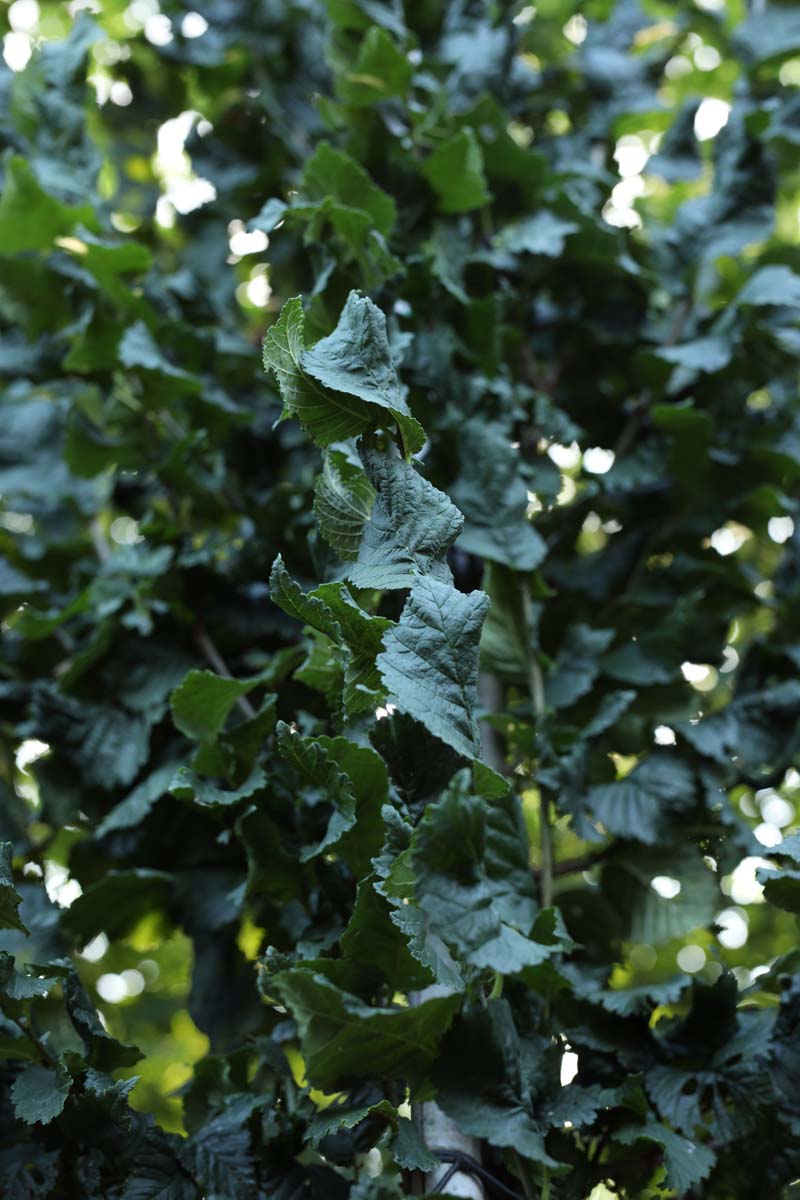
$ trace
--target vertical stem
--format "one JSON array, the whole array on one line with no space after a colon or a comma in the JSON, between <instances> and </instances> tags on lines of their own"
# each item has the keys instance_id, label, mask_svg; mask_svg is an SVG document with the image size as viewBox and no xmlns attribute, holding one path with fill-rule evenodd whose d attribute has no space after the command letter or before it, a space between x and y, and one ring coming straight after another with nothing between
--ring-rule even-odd
<instances>
[{"instance_id":1,"label":"vertical stem","mask_svg":"<svg viewBox=\"0 0 800 1200\"><path fill-rule=\"evenodd\" d=\"M523 579L521 585L524 613L524 636L528 662L528 686L533 714L537 729L545 714L545 698L542 672L530 636L530 615L532 603L528 583ZM539 816L540 832L541 866L540 879L540 900L542 907L551 907L553 899L553 884L554 866L550 800L541 786L539 790L540 800Z\"/></svg>"},{"instance_id":2,"label":"vertical stem","mask_svg":"<svg viewBox=\"0 0 800 1200\"><path fill-rule=\"evenodd\" d=\"M526 1164L519 1153L516 1149L512 1149L512 1157L517 1173L522 1184L526 1200L535 1200L535 1196Z\"/></svg>"}]
</instances>

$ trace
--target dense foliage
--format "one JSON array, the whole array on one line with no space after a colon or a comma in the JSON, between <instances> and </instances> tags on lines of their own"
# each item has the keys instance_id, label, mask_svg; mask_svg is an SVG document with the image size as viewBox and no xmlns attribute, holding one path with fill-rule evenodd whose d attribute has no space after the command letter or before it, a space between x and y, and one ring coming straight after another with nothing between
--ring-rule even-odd
<instances>
[{"instance_id":1,"label":"dense foliage","mask_svg":"<svg viewBox=\"0 0 800 1200\"><path fill-rule=\"evenodd\" d=\"M800 1186L800 1012L798 792L800 533L792 534L800 481L799 14L792 4L574 0L224 0L67 5L18 0L10 6L0 89L0 372L6 380L0 432L2 675L0 679L0 1177L3 1197L116 1200L382 1200L422 1190L435 1160L420 1133L417 1104L430 1099L479 1144L485 1170L519 1197L792 1197Z\"/></svg>"}]
</instances>

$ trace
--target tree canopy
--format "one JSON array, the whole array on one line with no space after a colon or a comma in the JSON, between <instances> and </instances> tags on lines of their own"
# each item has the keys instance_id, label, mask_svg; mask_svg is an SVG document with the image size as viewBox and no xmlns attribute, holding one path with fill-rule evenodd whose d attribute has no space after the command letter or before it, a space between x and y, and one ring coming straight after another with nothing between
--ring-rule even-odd
<instances>
[{"instance_id":1,"label":"tree canopy","mask_svg":"<svg viewBox=\"0 0 800 1200\"><path fill-rule=\"evenodd\" d=\"M800 1196L800 960L796 941L800 902L800 527L795 528L800 480L800 15L795 4L656 0L208 0L191 7L168 0L17 0L6 6L0 91L0 602L0 1180L8 1200L385 1200L423 1192L437 1157L425 1143L417 1106L432 1101L480 1146L487 1198L735 1200Z\"/></svg>"}]
</instances>

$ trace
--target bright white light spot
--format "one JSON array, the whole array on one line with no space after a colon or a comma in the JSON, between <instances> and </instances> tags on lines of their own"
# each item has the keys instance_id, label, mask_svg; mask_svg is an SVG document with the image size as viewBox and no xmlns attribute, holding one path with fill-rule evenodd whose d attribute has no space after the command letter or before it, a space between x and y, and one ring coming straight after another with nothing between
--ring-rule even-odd
<instances>
[{"instance_id":1,"label":"bright white light spot","mask_svg":"<svg viewBox=\"0 0 800 1200\"><path fill-rule=\"evenodd\" d=\"M780 829L775 825L766 821L762 821L753 831L755 838L764 846L770 848L777 846L783 841L783 836Z\"/></svg>"},{"instance_id":2,"label":"bright white light spot","mask_svg":"<svg viewBox=\"0 0 800 1200\"><path fill-rule=\"evenodd\" d=\"M379 707L375 710L375 715L378 720L384 719L396 711L396 705L390 702L384 708L383 706Z\"/></svg>"},{"instance_id":3,"label":"bright white light spot","mask_svg":"<svg viewBox=\"0 0 800 1200\"><path fill-rule=\"evenodd\" d=\"M39 5L36 0L15 0L8 9L8 22L13 31L26 33L32 31L38 24L40 13Z\"/></svg>"},{"instance_id":4,"label":"bright white light spot","mask_svg":"<svg viewBox=\"0 0 800 1200\"><path fill-rule=\"evenodd\" d=\"M562 506L571 503L577 493L575 481L570 476L562 476L562 488L556 498L557 505Z\"/></svg>"},{"instance_id":5,"label":"bright white light spot","mask_svg":"<svg viewBox=\"0 0 800 1200\"><path fill-rule=\"evenodd\" d=\"M736 668L739 662L739 656L736 650L731 646L726 646L723 651L724 662L719 669L721 673L728 673Z\"/></svg>"},{"instance_id":6,"label":"bright white light spot","mask_svg":"<svg viewBox=\"0 0 800 1200\"><path fill-rule=\"evenodd\" d=\"M746 943L749 931L746 913L738 908L730 908L724 910L717 915L715 922L720 928L718 939L723 946L729 949L739 949Z\"/></svg>"},{"instance_id":7,"label":"bright white light spot","mask_svg":"<svg viewBox=\"0 0 800 1200\"><path fill-rule=\"evenodd\" d=\"M614 157L618 165L619 174L624 178L640 175L646 164L649 157L648 151L642 140L634 135L625 135L618 140L614 153Z\"/></svg>"},{"instance_id":8,"label":"bright white light spot","mask_svg":"<svg viewBox=\"0 0 800 1200\"><path fill-rule=\"evenodd\" d=\"M676 735L673 729L665 725L658 725L654 732L654 741L659 745L676 745Z\"/></svg>"},{"instance_id":9,"label":"bright white light spot","mask_svg":"<svg viewBox=\"0 0 800 1200\"><path fill-rule=\"evenodd\" d=\"M721 11L725 6L725 0L694 0L697 7L703 10L711 12Z\"/></svg>"},{"instance_id":10,"label":"bright white light spot","mask_svg":"<svg viewBox=\"0 0 800 1200\"><path fill-rule=\"evenodd\" d=\"M723 880L723 889L737 905L747 905L763 902L763 886L756 880L756 871L760 868L770 867L772 865L765 859L753 856L748 856L739 863L728 878L726 886Z\"/></svg>"},{"instance_id":11,"label":"bright white light spot","mask_svg":"<svg viewBox=\"0 0 800 1200\"><path fill-rule=\"evenodd\" d=\"M681 664L681 672L686 680L699 690L704 691L710 691L717 683L717 672L713 667L707 664L693 663L687 661Z\"/></svg>"},{"instance_id":12,"label":"bright white light spot","mask_svg":"<svg viewBox=\"0 0 800 1200\"><path fill-rule=\"evenodd\" d=\"M175 209L168 198L163 195L158 198L156 205L155 219L157 224L164 228L173 228L175 224Z\"/></svg>"},{"instance_id":13,"label":"bright white light spot","mask_svg":"<svg viewBox=\"0 0 800 1200\"><path fill-rule=\"evenodd\" d=\"M692 69L692 63L685 55L675 55L667 61L665 68L665 73L668 79L672 80L680 78L685 75L691 73Z\"/></svg>"},{"instance_id":14,"label":"bright white light spot","mask_svg":"<svg viewBox=\"0 0 800 1200\"><path fill-rule=\"evenodd\" d=\"M678 896L682 890L682 886L679 880L666 876L657 876L651 879L650 886L662 898L670 900Z\"/></svg>"},{"instance_id":15,"label":"bright white light spot","mask_svg":"<svg viewBox=\"0 0 800 1200\"><path fill-rule=\"evenodd\" d=\"M202 36L209 28L208 21L200 13L193 11L189 11L183 18L181 26L181 31L184 37L188 39L192 39Z\"/></svg>"},{"instance_id":16,"label":"bright white light spot","mask_svg":"<svg viewBox=\"0 0 800 1200\"><path fill-rule=\"evenodd\" d=\"M156 13L147 17L144 24L144 36L152 45L162 46L169 44L173 39L171 20L164 14Z\"/></svg>"},{"instance_id":17,"label":"bright white light spot","mask_svg":"<svg viewBox=\"0 0 800 1200\"><path fill-rule=\"evenodd\" d=\"M577 46L582 44L587 36L588 28L587 22L584 16L580 14L575 14L569 18L563 29L564 36L573 44Z\"/></svg>"},{"instance_id":18,"label":"bright white light spot","mask_svg":"<svg viewBox=\"0 0 800 1200\"><path fill-rule=\"evenodd\" d=\"M381 1151L376 1147L374 1147L365 1154L363 1161L363 1166L366 1170L366 1174L371 1178L375 1178L382 1173L383 1163Z\"/></svg>"},{"instance_id":19,"label":"bright white light spot","mask_svg":"<svg viewBox=\"0 0 800 1200\"><path fill-rule=\"evenodd\" d=\"M50 751L50 746L46 743L37 739L26 739L21 743L16 752L15 759L18 769L25 771L29 765Z\"/></svg>"},{"instance_id":20,"label":"bright white light spot","mask_svg":"<svg viewBox=\"0 0 800 1200\"><path fill-rule=\"evenodd\" d=\"M78 881L70 878L66 869L62 866L48 860L45 864L45 886L49 899L63 908L69 908L74 901L82 894L82 889Z\"/></svg>"},{"instance_id":21,"label":"bright white light spot","mask_svg":"<svg viewBox=\"0 0 800 1200\"><path fill-rule=\"evenodd\" d=\"M726 124L731 110L730 104L717 98L706 97L701 102L695 115L694 130L696 137L701 141L708 140L716 136Z\"/></svg>"},{"instance_id":22,"label":"bright white light spot","mask_svg":"<svg viewBox=\"0 0 800 1200\"><path fill-rule=\"evenodd\" d=\"M110 97L112 81L108 76L95 73L88 76L88 81L94 88L97 105L101 107L107 103Z\"/></svg>"},{"instance_id":23,"label":"bright white light spot","mask_svg":"<svg viewBox=\"0 0 800 1200\"><path fill-rule=\"evenodd\" d=\"M199 137L203 138L213 131L213 124L208 120L202 117L197 124L196 131Z\"/></svg>"},{"instance_id":24,"label":"bright white light spot","mask_svg":"<svg viewBox=\"0 0 800 1200\"><path fill-rule=\"evenodd\" d=\"M684 971L688 973L695 973L703 968L706 961L706 956L705 951L701 947L694 945L689 945L682 948L677 954L676 959L678 966Z\"/></svg>"},{"instance_id":25,"label":"bright white light spot","mask_svg":"<svg viewBox=\"0 0 800 1200\"><path fill-rule=\"evenodd\" d=\"M752 535L751 531L746 527L736 522L728 522L713 532L709 539L711 547L722 556L727 556L738 551L741 547Z\"/></svg>"},{"instance_id":26,"label":"bright white light spot","mask_svg":"<svg viewBox=\"0 0 800 1200\"><path fill-rule=\"evenodd\" d=\"M769 536L775 543L782 544L791 538L794 532L794 522L791 516L771 517L767 526Z\"/></svg>"},{"instance_id":27,"label":"bright white light spot","mask_svg":"<svg viewBox=\"0 0 800 1200\"><path fill-rule=\"evenodd\" d=\"M250 254L262 252L267 248L269 241L268 237L263 231L257 230L250 232L242 230L233 233L229 242L231 252L239 257Z\"/></svg>"},{"instance_id":28,"label":"bright white light spot","mask_svg":"<svg viewBox=\"0 0 800 1200\"><path fill-rule=\"evenodd\" d=\"M111 538L117 543L121 545L130 545L144 540L139 533L139 527L137 522L133 519L127 516L121 516L112 521L109 531Z\"/></svg>"},{"instance_id":29,"label":"bright white light spot","mask_svg":"<svg viewBox=\"0 0 800 1200\"><path fill-rule=\"evenodd\" d=\"M514 25L522 26L530 23L535 17L537 11L535 5L525 5L513 19Z\"/></svg>"},{"instance_id":30,"label":"bright white light spot","mask_svg":"<svg viewBox=\"0 0 800 1200\"><path fill-rule=\"evenodd\" d=\"M770 824L782 829L789 825L793 822L795 814L795 807L778 794L774 794L761 805L761 813L764 820Z\"/></svg>"},{"instance_id":31,"label":"bright white light spot","mask_svg":"<svg viewBox=\"0 0 800 1200\"><path fill-rule=\"evenodd\" d=\"M108 950L109 941L105 933L101 932L92 939L83 949L80 953L81 957L90 962L96 962L100 960Z\"/></svg>"},{"instance_id":32,"label":"bright white light spot","mask_svg":"<svg viewBox=\"0 0 800 1200\"><path fill-rule=\"evenodd\" d=\"M32 53L31 41L26 33L13 31L6 34L3 39L3 57L8 67L15 72L22 71L29 61Z\"/></svg>"},{"instance_id":33,"label":"bright white light spot","mask_svg":"<svg viewBox=\"0 0 800 1200\"><path fill-rule=\"evenodd\" d=\"M526 517L530 519L543 510L543 504L537 495L531 491L527 491Z\"/></svg>"},{"instance_id":34,"label":"bright white light spot","mask_svg":"<svg viewBox=\"0 0 800 1200\"><path fill-rule=\"evenodd\" d=\"M121 972L121 977L126 987L128 996L135 996L141 994L145 987L145 977L139 970L133 969L126 969Z\"/></svg>"},{"instance_id":35,"label":"bright white light spot","mask_svg":"<svg viewBox=\"0 0 800 1200\"><path fill-rule=\"evenodd\" d=\"M605 474L610 470L614 463L615 459L615 455L612 450L599 447L590 447L583 453L583 469L593 474Z\"/></svg>"},{"instance_id":36,"label":"bright white light spot","mask_svg":"<svg viewBox=\"0 0 800 1200\"><path fill-rule=\"evenodd\" d=\"M800 86L800 58L792 58L783 63L779 71L779 81L784 86Z\"/></svg>"},{"instance_id":37,"label":"bright white light spot","mask_svg":"<svg viewBox=\"0 0 800 1200\"><path fill-rule=\"evenodd\" d=\"M127 82L122 80L118 80L111 83L109 90L109 97L112 102L118 106L124 107L130 105L133 98L133 94L131 89Z\"/></svg>"},{"instance_id":38,"label":"bright white light spot","mask_svg":"<svg viewBox=\"0 0 800 1200\"><path fill-rule=\"evenodd\" d=\"M578 1055L574 1052L570 1050L566 1050L562 1056L560 1072L560 1081L562 1086L566 1086L572 1082L578 1073L579 1065Z\"/></svg>"},{"instance_id":39,"label":"bright white light spot","mask_svg":"<svg viewBox=\"0 0 800 1200\"><path fill-rule=\"evenodd\" d=\"M581 456L580 448L577 442L573 442L568 446L561 445L557 443L552 443L547 450L548 455L554 463L562 469L574 468L580 460Z\"/></svg>"},{"instance_id":40,"label":"bright white light spot","mask_svg":"<svg viewBox=\"0 0 800 1200\"><path fill-rule=\"evenodd\" d=\"M266 307L272 294L272 289L266 272L261 272L253 277L245 286L245 293L249 302L256 307L261 308Z\"/></svg>"},{"instance_id":41,"label":"bright white light spot","mask_svg":"<svg viewBox=\"0 0 800 1200\"><path fill-rule=\"evenodd\" d=\"M96 989L101 998L109 1003L117 1004L127 998L128 992L126 981L120 974L108 973L100 976L96 983Z\"/></svg>"},{"instance_id":42,"label":"bright white light spot","mask_svg":"<svg viewBox=\"0 0 800 1200\"><path fill-rule=\"evenodd\" d=\"M169 187L168 197L177 212L182 214L186 214L215 199L217 194L214 185L208 180L197 177L192 179L174 183Z\"/></svg>"},{"instance_id":43,"label":"bright white light spot","mask_svg":"<svg viewBox=\"0 0 800 1200\"><path fill-rule=\"evenodd\" d=\"M721 64L721 57L718 51L712 46L704 44L698 47L694 52L693 56L696 67L700 70L706 72L715 70Z\"/></svg>"}]
</instances>

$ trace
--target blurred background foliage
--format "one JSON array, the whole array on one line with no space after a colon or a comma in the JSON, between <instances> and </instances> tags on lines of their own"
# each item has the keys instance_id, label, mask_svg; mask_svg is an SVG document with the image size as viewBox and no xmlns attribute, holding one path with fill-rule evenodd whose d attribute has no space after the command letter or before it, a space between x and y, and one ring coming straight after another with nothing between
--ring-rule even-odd
<instances>
[{"instance_id":1,"label":"blurred background foliage","mask_svg":"<svg viewBox=\"0 0 800 1200\"><path fill-rule=\"evenodd\" d=\"M2 947L24 964L57 960L69 952L108 1032L145 1056L115 1076L139 1076L130 1101L172 1133L192 1132L223 1055L278 1025L254 989L255 961L269 943L285 953L333 944L353 906L353 873L299 864L272 830L216 796L187 806L166 788L178 767L243 788L278 710L308 735L329 729L324 647L317 659L267 596L268 567L279 551L302 581L338 578L335 557L316 532L312 497L320 459L293 421L277 425L279 395L260 367L260 341L288 297L304 293L311 337L329 333L351 287L367 290L386 313L414 412L428 430L428 475L464 508L492 491L475 475L467 417L520 435L520 478L543 550L534 567L534 623L555 714L549 775L521 792L532 847L540 843L543 788L556 794L556 900L590 967L605 968L611 988L658 986L682 971L710 987L728 967L751 1006L777 1005L777 969L795 972L800 880L777 868L782 841L800 826L797 488L800 444L796 391L800 297L800 20L795 6L723 0L509 4L451 0L212 0L207 4L13 1L2 5L0 260L0 367L5 393L0 439L0 571L4 657L0 679L1 837L11 843L28 935L3 931ZM481 713L514 763L531 758L533 731L502 555L480 549L474 532L452 560L459 587L484 586L495 601L482 646L484 672L502 681L503 703ZM624 781L651 750L678 744L691 760L704 799L643 836L602 818L585 791ZM191 667L252 677L249 734L230 728L205 762L170 720L169 697ZM560 773L588 718L593 688L631 690L628 706L574 781ZM78 1044L58 994L36 1001L37 1022L61 1048ZM301 844L315 804L298 817L286 768L269 761L282 818ZM347 151L372 177L338 180L332 165L307 166L324 141ZM603 645L573 630L587 620L613 632ZM762 869L779 870L774 903L765 903ZM396 203L382 230L379 185ZM452 160L428 165L468 129Z\"/></svg>"}]
</instances>

